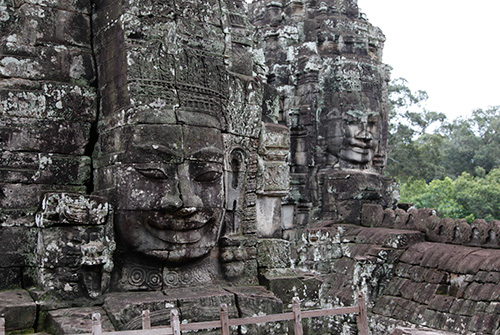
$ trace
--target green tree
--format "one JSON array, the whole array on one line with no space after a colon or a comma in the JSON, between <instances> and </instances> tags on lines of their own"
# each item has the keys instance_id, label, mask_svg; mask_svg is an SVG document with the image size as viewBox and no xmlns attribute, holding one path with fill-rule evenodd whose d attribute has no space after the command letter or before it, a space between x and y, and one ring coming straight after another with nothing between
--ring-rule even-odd
<instances>
[{"instance_id":1,"label":"green tree","mask_svg":"<svg viewBox=\"0 0 500 335\"><path fill-rule=\"evenodd\" d=\"M392 81L389 86L389 128L386 172L400 181L404 181L412 178L417 179L421 178L429 181L443 176L444 170L440 164L440 150L444 137L440 134L427 134L427 130L436 123L440 125L447 117L443 114L430 111L425 108L425 102L428 98L426 91L412 91L408 86L408 82L401 77Z\"/></svg>"},{"instance_id":2,"label":"green tree","mask_svg":"<svg viewBox=\"0 0 500 335\"><path fill-rule=\"evenodd\" d=\"M454 219L467 219L470 223L475 219L484 219L488 221L496 219L500 219L500 189L500 168L494 168L488 173L482 168L478 168L475 176L465 172L454 180L448 177L441 179L435 179L428 183L421 179L411 179L401 185L401 202L413 203L416 208L435 208L441 217L450 217Z\"/></svg>"},{"instance_id":3,"label":"green tree","mask_svg":"<svg viewBox=\"0 0 500 335\"><path fill-rule=\"evenodd\" d=\"M456 201L464 208L466 216L476 218L480 218L489 221L496 219L500 219L500 168L493 168L484 176L479 175L473 176L465 172L455 180L454 184Z\"/></svg>"},{"instance_id":4,"label":"green tree","mask_svg":"<svg viewBox=\"0 0 500 335\"><path fill-rule=\"evenodd\" d=\"M444 124L439 130L446 139L443 149L443 155L442 159L443 165L449 176L453 177L457 177L464 171L472 175L475 175L477 167L481 167L487 172L500 165L500 106L495 106L485 110L481 109L475 109L470 117L466 117L458 118L452 122Z\"/></svg>"}]
</instances>

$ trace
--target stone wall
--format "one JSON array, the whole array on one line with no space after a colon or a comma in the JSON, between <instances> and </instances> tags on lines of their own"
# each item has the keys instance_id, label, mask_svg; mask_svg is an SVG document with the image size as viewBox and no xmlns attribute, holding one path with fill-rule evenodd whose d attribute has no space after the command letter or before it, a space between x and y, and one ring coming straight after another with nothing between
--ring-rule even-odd
<instances>
[{"instance_id":1,"label":"stone wall","mask_svg":"<svg viewBox=\"0 0 500 335\"><path fill-rule=\"evenodd\" d=\"M0 288L30 286L35 280L37 228L34 217L41 203L42 195L47 192L70 192L84 194L92 190L91 175L92 129L96 122L97 108L95 85L96 78L92 50L90 22L90 1L40 1L1 1L0 6L1 10L0 27L0 94L1 98L0 117L0 229L1 238Z\"/></svg>"}]
</instances>

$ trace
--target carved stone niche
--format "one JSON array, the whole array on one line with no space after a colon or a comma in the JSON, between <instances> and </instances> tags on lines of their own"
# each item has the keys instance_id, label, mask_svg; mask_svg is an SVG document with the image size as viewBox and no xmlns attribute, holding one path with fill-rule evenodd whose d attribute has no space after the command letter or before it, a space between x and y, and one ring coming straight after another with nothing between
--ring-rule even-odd
<instances>
[{"instance_id":1,"label":"carved stone niche","mask_svg":"<svg viewBox=\"0 0 500 335\"><path fill-rule=\"evenodd\" d=\"M260 139L259 154L259 163L257 191L257 231L260 237L274 237L281 236L281 204L282 198L288 194L289 190L289 172L288 159L290 144L289 129L285 126L277 124L266 123L263 127Z\"/></svg>"},{"instance_id":2,"label":"carved stone niche","mask_svg":"<svg viewBox=\"0 0 500 335\"><path fill-rule=\"evenodd\" d=\"M110 275L114 265L112 257L115 249L113 226L113 217L111 208L105 199L97 196L61 193L49 193L44 196L41 211L37 213L36 220L38 230L37 261L37 282L42 291L37 293L45 297L47 301L52 299L69 302L73 305L83 305L97 302L109 288Z\"/></svg>"}]
</instances>

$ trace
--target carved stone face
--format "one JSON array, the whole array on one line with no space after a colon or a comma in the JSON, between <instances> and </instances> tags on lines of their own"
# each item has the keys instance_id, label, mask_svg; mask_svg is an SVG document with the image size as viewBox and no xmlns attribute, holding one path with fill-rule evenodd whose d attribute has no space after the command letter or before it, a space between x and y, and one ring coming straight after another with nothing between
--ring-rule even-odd
<instances>
[{"instance_id":1,"label":"carved stone face","mask_svg":"<svg viewBox=\"0 0 500 335\"><path fill-rule=\"evenodd\" d=\"M363 114L349 111L343 119L344 136L343 141L339 155L340 159L356 164L366 164L372 161L378 146L379 132L379 121L380 117L376 114Z\"/></svg>"},{"instance_id":2,"label":"carved stone face","mask_svg":"<svg viewBox=\"0 0 500 335\"><path fill-rule=\"evenodd\" d=\"M340 117L338 110L333 110L322 115L321 120L321 132L325 138L326 144L326 152L329 158L328 160L330 164L334 164L341 160L356 165L365 165L370 163L373 159L378 148L379 135L380 131L380 116L374 112L349 111Z\"/></svg>"},{"instance_id":3,"label":"carved stone face","mask_svg":"<svg viewBox=\"0 0 500 335\"><path fill-rule=\"evenodd\" d=\"M187 125L146 125L133 127L127 154L129 158L115 173L117 216L115 220L120 248L125 251L148 256L166 262L189 261L206 255L216 245L224 212L224 191L223 165L224 151L221 133L219 129Z\"/></svg>"}]
</instances>

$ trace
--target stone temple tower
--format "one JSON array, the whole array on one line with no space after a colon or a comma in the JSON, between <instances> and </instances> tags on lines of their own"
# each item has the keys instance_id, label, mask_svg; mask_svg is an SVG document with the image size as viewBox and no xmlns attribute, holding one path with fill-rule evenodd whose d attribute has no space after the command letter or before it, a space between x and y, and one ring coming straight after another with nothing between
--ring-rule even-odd
<instances>
[{"instance_id":1,"label":"stone temple tower","mask_svg":"<svg viewBox=\"0 0 500 335\"><path fill-rule=\"evenodd\" d=\"M368 202L391 206L393 201L391 181L381 176L385 163L387 135L387 113L386 109L388 70L381 60L385 37L379 29L371 25L360 13L356 1L348 0L313 1L304 0L292 1L274 1L261 0L251 3L250 14L252 23L258 28L259 40L264 55L268 82L277 90L280 121L291 129L291 191L288 199L290 204L294 204L296 223L300 227L322 220L332 220L336 222L359 222L362 203Z\"/></svg>"}]
</instances>

